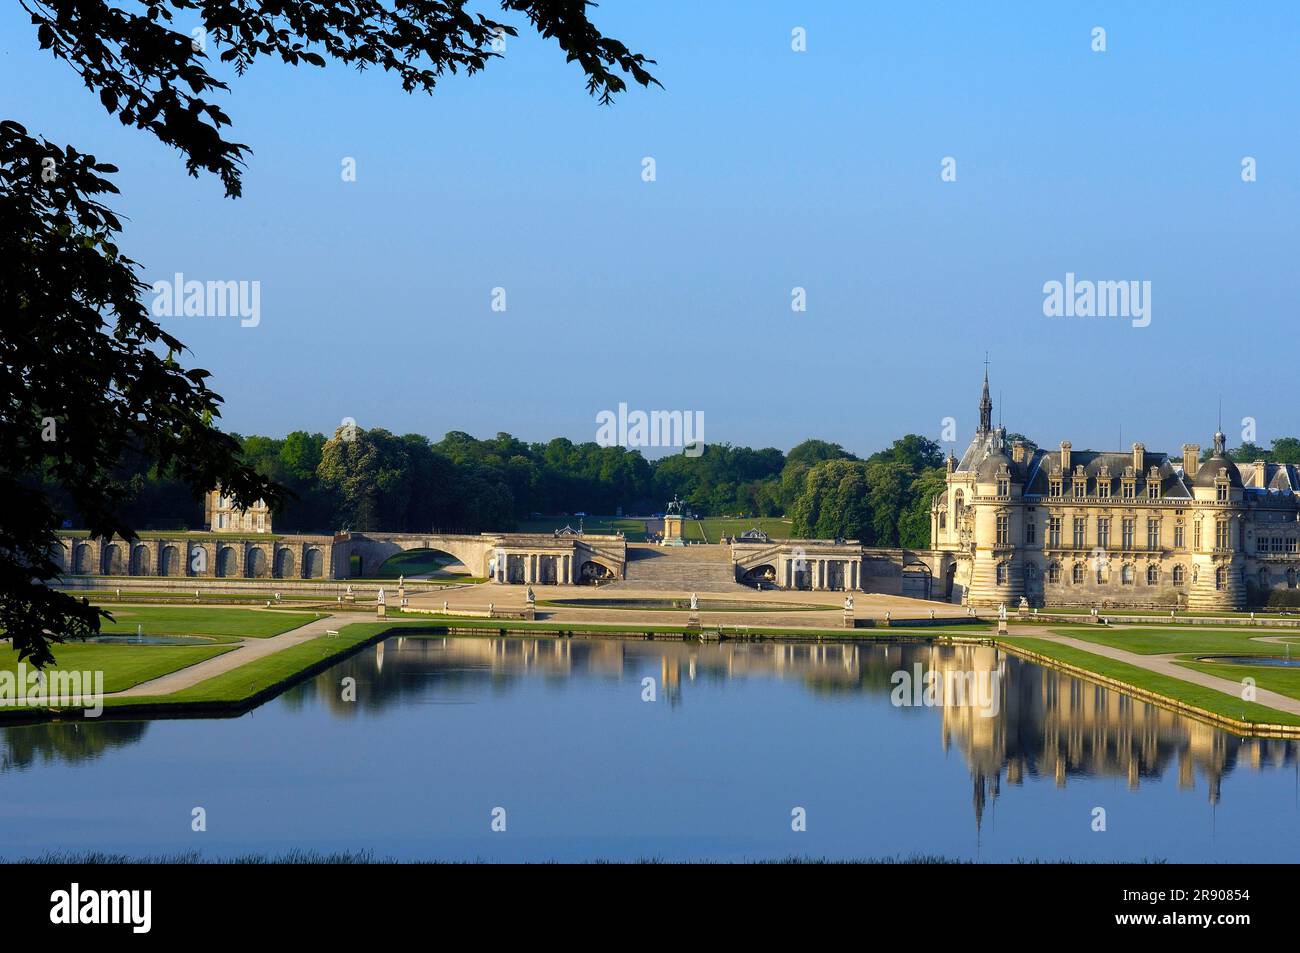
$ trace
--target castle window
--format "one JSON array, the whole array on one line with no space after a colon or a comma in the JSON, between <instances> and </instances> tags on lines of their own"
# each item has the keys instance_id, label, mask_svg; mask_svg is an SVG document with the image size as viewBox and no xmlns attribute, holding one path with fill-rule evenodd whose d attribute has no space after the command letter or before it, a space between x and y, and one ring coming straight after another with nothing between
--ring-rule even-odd
<instances>
[{"instance_id":1,"label":"castle window","mask_svg":"<svg viewBox=\"0 0 1300 953\"><path fill-rule=\"evenodd\" d=\"M1180 523L1175 525L1174 530L1174 549L1183 549L1185 546L1185 527Z\"/></svg>"},{"instance_id":2,"label":"castle window","mask_svg":"<svg viewBox=\"0 0 1300 953\"><path fill-rule=\"evenodd\" d=\"M1063 479L1058 476L1052 476L1049 482L1049 496L1053 498L1060 498L1063 494Z\"/></svg>"},{"instance_id":3,"label":"castle window","mask_svg":"<svg viewBox=\"0 0 1300 953\"><path fill-rule=\"evenodd\" d=\"M1225 567L1217 567L1215 571L1215 589L1221 591L1226 588L1227 570Z\"/></svg>"},{"instance_id":4,"label":"castle window","mask_svg":"<svg viewBox=\"0 0 1300 953\"><path fill-rule=\"evenodd\" d=\"M1002 586L1006 585L1008 581L1008 566L1006 562L996 564L996 577L997 585Z\"/></svg>"},{"instance_id":5,"label":"castle window","mask_svg":"<svg viewBox=\"0 0 1300 953\"><path fill-rule=\"evenodd\" d=\"M1073 534L1073 549L1083 549L1086 545L1086 517L1075 517L1073 520L1072 530Z\"/></svg>"},{"instance_id":6,"label":"castle window","mask_svg":"<svg viewBox=\"0 0 1300 953\"><path fill-rule=\"evenodd\" d=\"M996 525L996 537L998 545L1009 545L1009 517L1006 515L998 515Z\"/></svg>"},{"instance_id":7,"label":"castle window","mask_svg":"<svg viewBox=\"0 0 1300 953\"><path fill-rule=\"evenodd\" d=\"M1291 589L1296 588L1297 580L1296 572L1294 568L1287 570L1287 587Z\"/></svg>"},{"instance_id":8,"label":"castle window","mask_svg":"<svg viewBox=\"0 0 1300 953\"><path fill-rule=\"evenodd\" d=\"M1195 549L1199 550L1202 546L1202 521L1198 519L1194 524L1194 538L1193 545Z\"/></svg>"},{"instance_id":9,"label":"castle window","mask_svg":"<svg viewBox=\"0 0 1300 953\"><path fill-rule=\"evenodd\" d=\"M1072 486L1074 498L1079 499L1083 499L1086 495L1086 478L1076 475L1072 482Z\"/></svg>"},{"instance_id":10,"label":"castle window","mask_svg":"<svg viewBox=\"0 0 1300 953\"><path fill-rule=\"evenodd\" d=\"M1072 568L1072 582L1077 585L1083 583L1084 579L1084 568L1082 563L1075 563Z\"/></svg>"},{"instance_id":11,"label":"castle window","mask_svg":"<svg viewBox=\"0 0 1300 953\"><path fill-rule=\"evenodd\" d=\"M1294 537L1290 537L1285 540L1285 552L1293 554L1300 550L1300 540Z\"/></svg>"},{"instance_id":12,"label":"castle window","mask_svg":"<svg viewBox=\"0 0 1300 953\"><path fill-rule=\"evenodd\" d=\"M1109 499L1111 488L1109 479L1105 480L1099 478L1097 482L1097 497L1103 499Z\"/></svg>"},{"instance_id":13,"label":"castle window","mask_svg":"<svg viewBox=\"0 0 1300 953\"><path fill-rule=\"evenodd\" d=\"M1121 534L1122 532L1122 540L1121 545L1124 550L1133 550L1135 543L1135 529L1136 519L1128 517L1122 519Z\"/></svg>"},{"instance_id":14,"label":"castle window","mask_svg":"<svg viewBox=\"0 0 1300 953\"><path fill-rule=\"evenodd\" d=\"M1159 580L1159 571L1157 566L1153 564L1147 567L1146 578L1147 584L1153 586L1158 584Z\"/></svg>"},{"instance_id":15,"label":"castle window","mask_svg":"<svg viewBox=\"0 0 1300 953\"><path fill-rule=\"evenodd\" d=\"M1061 525L1062 521L1060 517L1049 517L1048 524L1048 545L1051 547L1059 547L1061 543Z\"/></svg>"},{"instance_id":16,"label":"castle window","mask_svg":"<svg viewBox=\"0 0 1300 953\"><path fill-rule=\"evenodd\" d=\"M997 488L998 497L1004 499L1009 497L1010 493L1010 483L1009 478L998 477Z\"/></svg>"},{"instance_id":17,"label":"castle window","mask_svg":"<svg viewBox=\"0 0 1300 953\"><path fill-rule=\"evenodd\" d=\"M1215 549L1231 549L1231 542L1229 532L1229 522L1226 520L1216 520Z\"/></svg>"},{"instance_id":18,"label":"castle window","mask_svg":"<svg viewBox=\"0 0 1300 953\"><path fill-rule=\"evenodd\" d=\"M1025 527L1025 540L1026 544L1036 544L1036 523L1031 519L1026 522Z\"/></svg>"},{"instance_id":19,"label":"castle window","mask_svg":"<svg viewBox=\"0 0 1300 953\"><path fill-rule=\"evenodd\" d=\"M1148 517L1147 524L1147 548L1153 550L1160 549L1160 520Z\"/></svg>"},{"instance_id":20,"label":"castle window","mask_svg":"<svg viewBox=\"0 0 1300 953\"><path fill-rule=\"evenodd\" d=\"M1054 584L1059 583L1061 575L1060 566L1058 563L1052 562L1048 568L1048 581Z\"/></svg>"},{"instance_id":21,"label":"castle window","mask_svg":"<svg viewBox=\"0 0 1300 953\"><path fill-rule=\"evenodd\" d=\"M1150 480L1147 484L1147 494L1148 498L1154 500L1160 498L1160 483L1156 480Z\"/></svg>"},{"instance_id":22,"label":"castle window","mask_svg":"<svg viewBox=\"0 0 1300 953\"><path fill-rule=\"evenodd\" d=\"M1125 585L1131 585L1134 581L1134 569L1132 565L1126 564L1121 567L1121 583Z\"/></svg>"},{"instance_id":23,"label":"castle window","mask_svg":"<svg viewBox=\"0 0 1300 953\"><path fill-rule=\"evenodd\" d=\"M1122 486L1122 496L1126 499L1132 499L1136 498L1136 482L1130 479L1124 479Z\"/></svg>"},{"instance_id":24,"label":"castle window","mask_svg":"<svg viewBox=\"0 0 1300 953\"><path fill-rule=\"evenodd\" d=\"M939 529L946 529L946 511L940 510L938 514L938 525Z\"/></svg>"},{"instance_id":25,"label":"castle window","mask_svg":"<svg viewBox=\"0 0 1300 953\"><path fill-rule=\"evenodd\" d=\"M1172 571L1172 582L1175 587L1181 587L1184 585L1185 577L1185 569L1180 565L1176 565Z\"/></svg>"},{"instance_id":26,"label":"castle window","mask_svg":"<svg viewBox=\"0 0 1300 953\"><path fill-rule=\"evenodd\" d=\"M1216 481L1216 498L1219 502L1223 502L1229 500L1229 487L1227 481L1221 478Z\"/></svg>"},{"instance_id":27,"label":"castle window","mask_svg":"<svg viewBox=\"0 0 1300 953\"><path fill-rule=\"evenodd\" d=\"M1097 521L1097 545L1103 549L1109 547L1110 543L1110 527L1111 521L1109 517L1099 517Z\"/></svg>"},{"instance_id":28,"label":"castle window","mask_svg":"<svg viewBox=\"0 0 1300 953\"><path fill-rule=\"evenodd\" d=\"M1258 584L1261 589L1267 589L1271 588L1271 579L1269 571L1265 566L1258 571L1257 577L1258 579Z\"/></svg>"}]
</instances>

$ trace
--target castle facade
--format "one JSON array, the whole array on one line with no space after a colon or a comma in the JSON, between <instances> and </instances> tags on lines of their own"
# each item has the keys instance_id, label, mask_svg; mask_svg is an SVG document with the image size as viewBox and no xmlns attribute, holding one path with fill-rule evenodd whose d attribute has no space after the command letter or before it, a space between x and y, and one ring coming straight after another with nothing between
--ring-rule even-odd
<instances>
[{"instance_id":1,"label":"castle facade","mask_svg":"<svg viewBox=\"0 0 1300 953\"><path fill-rule=\"evenodd\" d=\"M992 407L986 373L977 433L961 458L949 454L946 488L931 504L932 548L951 555L947 590L954 600L975 606L1018 605L1023 596L1033 606L1184 608L1194 610L1237 610L1268 603L1271 593L1300 586L1300 473L1294 465L1263 462L1237 463L1227 456L1224 434L1214 434L1212 455L1201 462L1199 444L1184 444L1180 458L1148 451L1138 442L1128 451L1075 451L1068 440L1049 451L1020 438L1009 443L1005 428L992 426Z\"/></svg>"}]
</instances>

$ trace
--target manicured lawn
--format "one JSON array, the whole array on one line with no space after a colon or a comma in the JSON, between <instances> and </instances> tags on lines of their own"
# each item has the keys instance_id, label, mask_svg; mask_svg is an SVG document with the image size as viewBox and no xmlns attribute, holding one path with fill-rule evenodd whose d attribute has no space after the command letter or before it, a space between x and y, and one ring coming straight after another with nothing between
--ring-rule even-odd
<instances>
[{"instance_id":1,"label":"manicured lawn","mask_svg":"<svg viewBox=\"0 0 1300 953\"><path fill-rule=\"evenodd\" d=\"M173 646L163 645L111 645L100 643L68 643L55 647L56 666L45 671L104 671L104 692L120 691L229 651L233 646L229 644ZM0 647L0 670L17 671L18 659L16 652L7 644ZM28 663L27 672L33 670Z\"/></svg>"},{"instance_id":2,"label":"manicured lawn","mask_svg":"<svg viewBox=\"0 0 1300 953\"><path fill-rule=\"evenodd\" d=\"M1189 661L1177 661L1178 665L1240 684L1241 679L1248 677L1253 678L1258 688L1273 691L1292 698L1300 699L1300 669L1291 669L1263 666L1228 665L1220 663Z\"/></svg>"},{"instance_id":3,"label":"manicured lawn","mask_svg":"<svg viewBox=\"0 0 1300 953\"><path fill-rule=\"evenodd\" d=\"M1152 672L1068 646L1033 638L998 639L1001 644L1013 649L1022 647L1046 656L1166 697L1227 717L1243 721L1269 724L1300 725L1299 717L1208 688Z\"/></svg>"},{"instance_id":4,"label":"manicured lawn","mask_svg":"<svg viewBox=\"0 0 1300 953\"><path fill-rule=\"evenodd\" d=\"M126 590L119 601L114 591L102 590L70 590L64 590L77 598L87 598L93 603L109 608L118 603L151 602L178 604L211 603L251 604L264 606L269 598L265 590L238 593L202 592L200 599L196 601L192 590L154 591ZM289 590L280 590L282 602L320 602L333 601L335 594L296 592ZM275 605L275 600L270 596L270 601Z\"/></svg>"},{"instance_id":5,"label":"manicured lawn","mask_svg":"<svg viewBox=\"0 0 1300 953\"><path fill-rule=\"evenodd\" d=\"M115 621L103 623L102 631L106 634L135 634L139 625L146 635L220 635L263 638L280 634L318 618L315 613L276 611L236 608L119 605L114 603L105 605L114 615Z\"/></svg>"},{"instance_id":6,"label":"manicured lawn","mask_svg":"<svg viewBox=\"0 0 1300 953\"><path fill-rule=\"evenodd\" d=\"M613 535L622 532L629 543L646 541L645 521L639 518L588 516L586 517L551 517L535 520L525 520L519 522L517 531L521 533L550 533L568 526L576 530L580 527L586 534Z\"/></svg>"},{"instance_id":7,"label":"manicured lawn","mask_svg":"<svg viewBox=\"0 0 1300 953\"><path fill-rule=\"evenodd\" d=\"M106 699L106 705L174 703L223 703L238 702L290 679L311 666L345 655L370 638L387 630L402 628L402 622L352 623L342 627L337 637L322 636L280 651L204 681L190 688L164 696Z\"/></svg>"},{"instance_id":8,"label":"manicured lawn","mask_svg":"<svg viewBox=\"0 0 1300 953\"><path fill-rule=\"evenodd\" d=\"M1252 637L1264 636L1285 638L1289 641L1300 641L1300 634L1294 634L1287 630L1270 632L1248 629L1240 631L1199 631L1193 627L1167 628L1123 628L1111 629L1098 626L1081 626L1050 630L1055 634L1117 648L1143 655L1173 654L1177 653L1200 654L1284 655L1286 651L1284 644L1252 641Z\"/></svg>"},{"instance_id":9,"label":"manicured lawn","mask_svg":"<svg viewBox=\"0 0 1300 953\"><path fill-rule=\"evenodd\" d=\"M792 522L776 517L751 518L741 519L714 517L685 521L683 531L686 539L694 541L705 541L703 536L707 535L707 542L717 544L723 535L735 537L753 528L758 528L774 539L788 539L791 535Z\"/></svg>"}]
</instances>

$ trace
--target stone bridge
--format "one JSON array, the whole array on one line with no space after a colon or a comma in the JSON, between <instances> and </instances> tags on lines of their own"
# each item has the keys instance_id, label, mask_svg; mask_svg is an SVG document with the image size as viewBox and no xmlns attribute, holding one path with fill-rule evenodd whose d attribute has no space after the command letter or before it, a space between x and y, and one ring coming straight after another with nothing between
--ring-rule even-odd
<instances>
[{"instance_id":1,"label":"stone bridge","mask_svg":"<svg viewBox=\"0 0 1300 953\"><path fill-rule=\"evenodd\" d=\"M956 565L950 554L935 551L866 547L853 540L787 539L783 540L738 538L730 544L738 581L784 589L825 590L852 590L909 596L925 599L949 600L952 593L952 566Z\"/></svg>"},{"instance_id":2,"label":"stone bridge","mask_svg":"<svg viewBox=\"0 0 1300 953\"><path fill-rule=\"evenodd\" d=\"M626 563L626 540L620 536L561 533L557 534L488 533L476 535L437 534L395 534L367 532L350 534L342 564L352 565L356 576L372 576L391 555L408 550L432 550L451 556L467 568L470 575L503 584L539 584L566 585L624 578Z\"/></svg>"}]
</instances>

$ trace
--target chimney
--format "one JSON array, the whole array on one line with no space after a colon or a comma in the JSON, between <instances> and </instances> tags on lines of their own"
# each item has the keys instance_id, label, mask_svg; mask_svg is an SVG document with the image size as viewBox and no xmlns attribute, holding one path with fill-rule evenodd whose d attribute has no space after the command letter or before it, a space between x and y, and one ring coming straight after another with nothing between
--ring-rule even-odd
<instances>
[{"instance_id":1,"label":"chimney","mask_svg":"<svg viewBox=\"0 0 1300 953\"><path fill-rule=\"evenodd\" d=\"M1072 444L1068 441L1062 441L1060 445L1061 465L1062 471L1068 473L1071 468L1071 454Z\"/></svg>"},{"instance_id":2,"label":"chimney","mask_svg":"<svg viewBox=\"0 0 1300 953\"><path fill-rule=\"evenodd\" d=\"M1014 440L1012 447L1012 452L1011 456L1014 463L1021 465L1025 464L1027 459L1027 444L1022 440Z\"/></svg>"},{"instance_id":3,"label":"chimney","mask_svg":"<svg viewBox=\"0 0 1300 953\"><path fill-rule=\"evenodd\" d=\"M1144 456L1145 448L1142 443L1136 442L1132 444L1132 463L1135 475L1140 476L1144 470Z\"/></svg>"},{"instance_id":4,"label":"chimney","mask_svg":"<svg viewBox=\"0 0 1300 953\"><path fill-rule=\"evenodd\" d=\"M1266 467L1266 462L1262 460L1258 460L1254 462L1254 477L1253 486L1260 488L1267 488Z\"/></svg>"},{"instance_id":5,"label":"chimney","mask_svg":"<svg viewBox=\"0 0 1300 953\"><path fill-rule=\"evenodd\" d=\"M1199 456L1201 448L1198 444L1184 444L1182 448L1183 452L1183 470L1186 477L1190 479L1195 477L1199 468Z\"/></svg>"}]
</instances>

